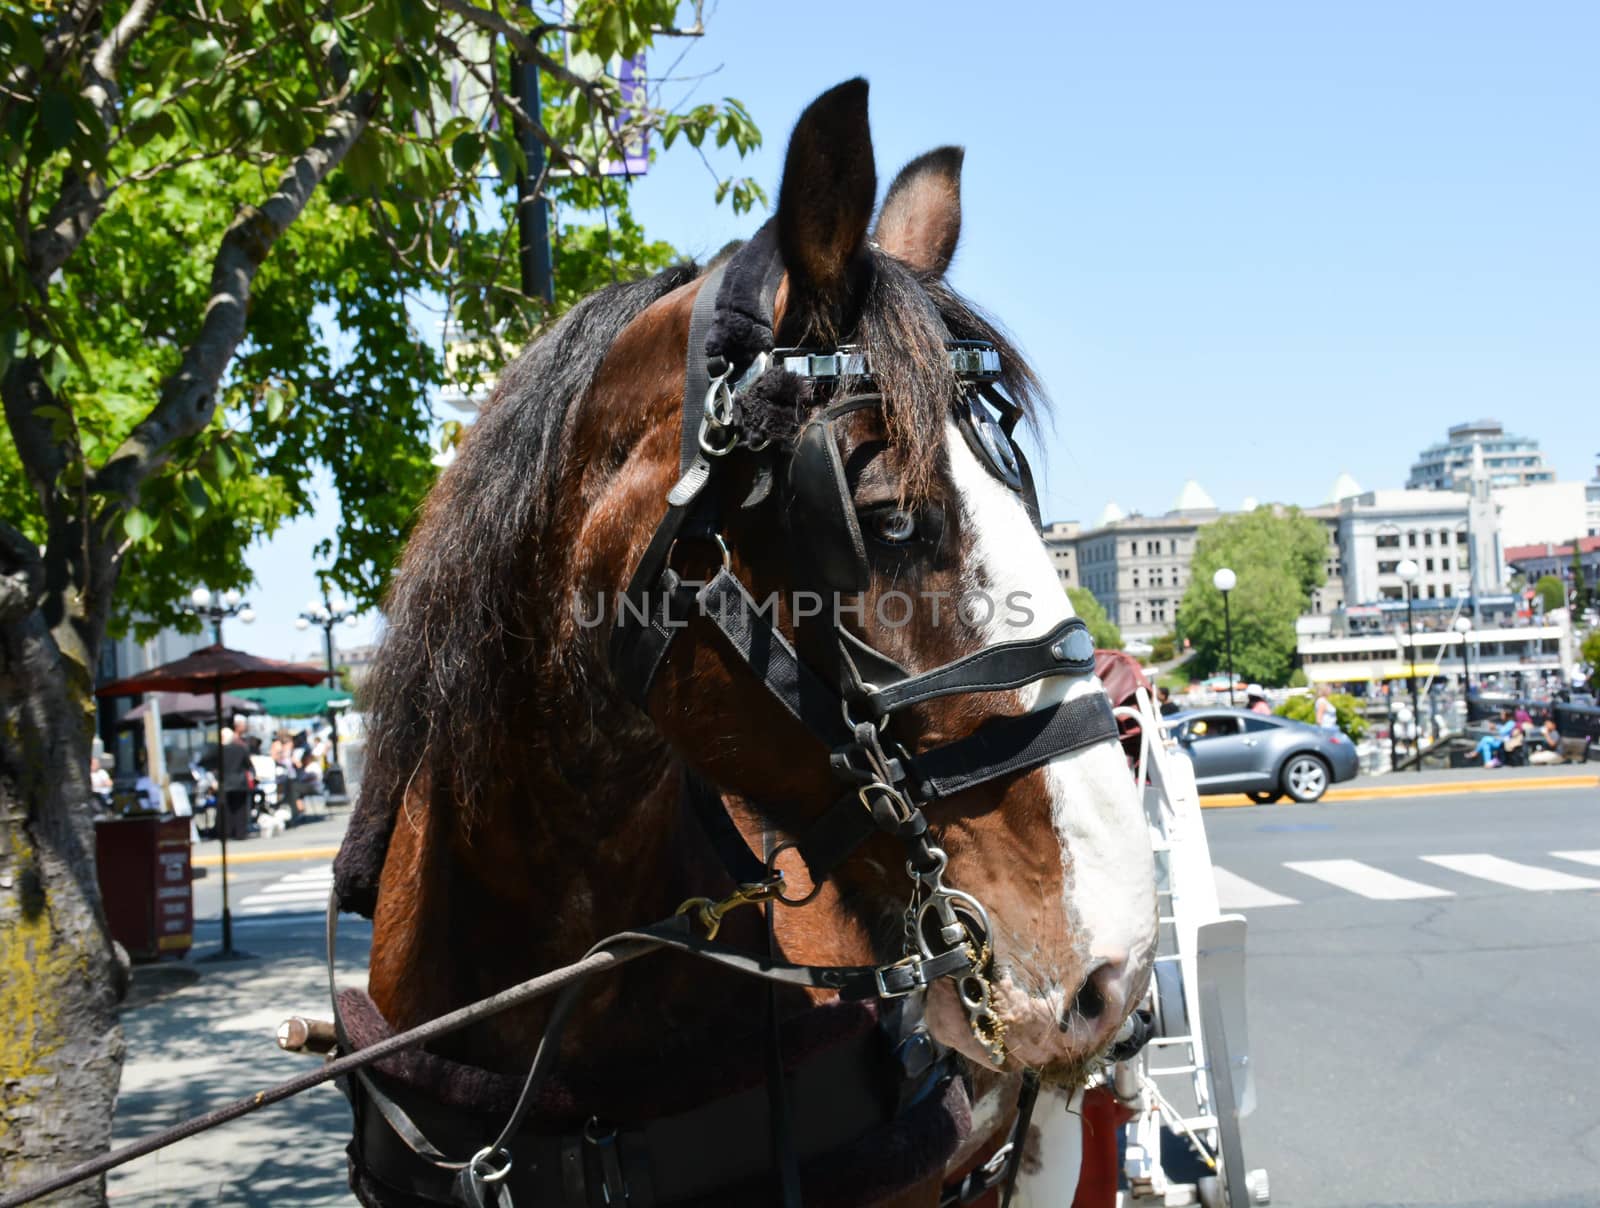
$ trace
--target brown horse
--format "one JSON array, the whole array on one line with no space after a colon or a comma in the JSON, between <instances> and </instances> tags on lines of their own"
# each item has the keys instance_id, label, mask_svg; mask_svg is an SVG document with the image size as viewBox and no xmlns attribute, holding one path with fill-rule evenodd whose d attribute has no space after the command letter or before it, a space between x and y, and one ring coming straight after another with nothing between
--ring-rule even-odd
<instances>
[{"instance_id":1,"label":"brown horse","mask_svg":"<svg viewBox=\"0 0 1600 1208\"><path fill-rule=\"evenodd\" d=\"M906 907L942 879L956 888L977 966L903 998L925 1003L927 1028L969 1068L888 1102L861 1068L890 1004L762 984L678 954L654 954L595 980L561 1036L556 1081L540 1089L527 1129L554 1138L536 1160L588 1171L565 1202L703 1203L793 1202L772 1170L790 1160L808 1204L935 1203L945 1162L972 1149L971 1090L1033 1070L1050 1085L1081 1081L1143 994L1156 933L1152 865L1143 812L1113 733L925 802L936 875L909 879L900 838L877 830L819 877L787 847L847 795L825 742L779 700L704 610L681 619L636 704L611 655L615 618L680 476L686 353L705 276L689 265L590 296L502 372L491 400L427 502L387 605L389 625L371 682L369 756L357 812L336 869L342 904L374 917L368 1000L344 995L351 1044L422 1022L582 955L601 937L669 916L689 897L723 898L735 888L715 837L684 801L690 773L762 859L779 850L785 897L805 905L730 912L717 941L810 966L904 967L911 945ZM826 428L865 579L840 625L851 648L919 672L1014 642L1039 655L1041 635L1070 633L1070 613L1009 458L956 423L973 390L947 345L972 340L999 353L998 387L1023 410L1039 395L1036 380L1000 332L943 282L960 230L959 149L933 151L899 173L871 227L877 186L862 81L826 92L802 115L790 142L774 221L768 319L781 347L858 348L870 362L871 406L834 408ZM774 606L774 627L808 665L832 677L834 625L795 594L806 586L839 603L804 482L780 481L823 405L849 397L852 385L773 371L765 428L714 468L715 531L684 532L664 553L668 583L727 572ZM445 1156L460 1161L495 1134L548 1021L542 1003L495 1017L385 1071L378 1081ZM882 731L907 754L961 742L988 725L1100 696L1096 678L1031 674L898 708ZM376 1173L362 1140L395 1124L358 1095L353 1184L366 1203L435 1203L427 1183ZM624 1144L614 1161L605 1146L636 1134L655 1144L653 1172ZM788 1109L798 1135L786 1159L767 1116ZM787 1080L787 1109L769 1091Z\"/></svg>"}]
</instances>

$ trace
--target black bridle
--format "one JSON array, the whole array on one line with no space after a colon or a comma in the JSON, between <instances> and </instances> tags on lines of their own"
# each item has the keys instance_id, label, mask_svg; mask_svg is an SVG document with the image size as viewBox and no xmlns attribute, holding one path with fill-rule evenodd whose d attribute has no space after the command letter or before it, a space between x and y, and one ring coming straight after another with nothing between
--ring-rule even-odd
<instances>
[{"instance_id":1,"label":"black bridle","mask_svg":"<svg viewBox=\"0 0 1600 1208\"><path fill-rule=\"evenodd\" d=\"M611 660L618 682L641 708L677 635L694 616L710 622L770 697L826 747L841 793L837 803L766 859L757 858L723 810L720 792L692 795L698 813L739 893L722 903L695 902L710 927L732 906L765 899L798 906L867 839L882 831L902 842L913 887L901 957L876 971L882 997L919 993L938 978L953 977L974 1034L997 1066L1005 1062L1005 1036L991 999L991 933L987 912L973 895L943 884L947 858L930 835L925 805L1119 736L1104 692L1083 694L1030 713L993 719L967 737L921 752L902 747L887 725L896 713L939 697L1012 690L1052 677L1088 677L1094 673L1094 645L1082 620L1069 618L1042 635L992 646L915 675L850 631L835 608L823 674L804 661L776 624L776 610L759 604L732 570L715 485L742 450L774 463L786 485L790 516L815 582L836 595L864 592L873 577L842 462L837 424L856 410L883 406L877 393L847 393L805 420L789 447L773 449L766 424L743 404L771 387L771 374L793 374L820 383L872 387L871 355L859 349L773 351L772 297L782 273L774 241L766 228L705 281L693 310L684 396L681 477L668 495L668 509L630 581L612 633ZM998 388L1001 364L992 345L968 341L951 345L948 356L964 391L952 417L982 465L1019 496L1037 526L1038 509L1027 464L1011 438L1020 411ZM705 582L688 582L669 563L674 545L689 540L711 541L722 551L722 566ZM774 857L791 848L804 863L814 888L803 900L786 897Z\"/></svg>"}]
</instances>

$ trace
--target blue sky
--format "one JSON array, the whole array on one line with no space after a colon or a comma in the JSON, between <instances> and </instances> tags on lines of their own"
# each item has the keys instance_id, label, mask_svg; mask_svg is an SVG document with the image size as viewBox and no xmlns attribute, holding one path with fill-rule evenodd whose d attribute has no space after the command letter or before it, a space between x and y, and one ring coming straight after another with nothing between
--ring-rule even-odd
<instances>
[{"instance_id":1,"label":"blue sky","mask_svg":"<svg viewBox=\"0 0 1600 1208\"><path fill-rule=\"evenodd\" d=\"M726 0L706 5L707 36L688 51L677 74L716 73L696 84L664 84L665 99L736 96L750 107L768 142L753 161L712 153L717 170L755 174L774 196L789 128L812 96L855 73L868 76L881 192L902 162L939 143L965 145L964 234L951 279L1016 334L1054 398L1054 417L1041 440L1045 516L1094 522L1109 498L1129 511L1164 512L1191 476L1228 509L1247 497L1314 504L1343 469L1367 487L1401 485L1413 455L1455 422L1490 415L1539 440L1561 479L1590 478L1600 446L1600 130L1600 5L1586 3L1080 4L809 3L797 8ZM700 256L758 225L711 204L712 176L691 150L675 146L636 187L634 209L652 235ZM291 619L312 585L291 586L328 520L311 516L257 552L256 573L279 581L254 595Z\"/></svg>"}]
</instances>

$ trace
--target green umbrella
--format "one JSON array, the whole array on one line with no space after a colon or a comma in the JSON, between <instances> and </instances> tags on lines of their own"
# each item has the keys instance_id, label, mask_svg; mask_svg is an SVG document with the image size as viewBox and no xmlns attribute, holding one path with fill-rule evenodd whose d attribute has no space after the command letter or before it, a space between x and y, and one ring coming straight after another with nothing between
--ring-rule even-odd
<instances>
[{"instance_id":1,"label":"green umbrella","mask_svg":"<svg viewBox=\"0 0 1600 1208\"><path fill-rule=\"evenodd\" d=\"M308 717L326 714L329 708L345 708L351 704L351 694L321 686L301 686L297 685L243 690L235 694L260 704L267 714L278 717L293 718Z\"/></svg>"}]
</instances>

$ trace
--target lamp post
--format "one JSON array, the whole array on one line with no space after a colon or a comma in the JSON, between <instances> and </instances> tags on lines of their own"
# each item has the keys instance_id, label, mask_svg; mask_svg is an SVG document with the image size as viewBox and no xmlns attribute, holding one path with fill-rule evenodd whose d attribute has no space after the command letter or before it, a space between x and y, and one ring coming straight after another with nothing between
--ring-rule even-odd
<instances>
[{"instance_id":1,"label":"lamp post","mask_svg":"<svg viewBox=\"0 0 1600 1208\"><path fill-rule=\"evenodd\" d=\"M1470 721L1470 663L1468 634L1473 630L1473 622L1469 615L1457 616L1452 627L1461 637L1461 651L1463 666L1463 695L1468 707L1468 721Z\"/></svg>"},{"instance_id":2,"label":"lamp post","mask_svg":"<svg viewBox=\"0 0 1600 1208\"><path fill-rule=\"evenodd\" d=\"M1213 586L1221 592L1224 604L1225 630L1225 643L1228 679L1228 691L1230 707L1235 704L1234 691L1235 678L1233 668L1231 642L1231 617L1229 597L1237 582L1237 577L1234 571L1226 567L1218 569L1213 576Z\"/></svg>"},{"instance_id":3,"label":"lamp post","mask_svg":"<svg viewBox=\"0 0 1600 1208\"><path fill-rule=\"evenodd\" d=\"M190 595L190 602L184 609L186 614L199 617L212 625L214 644L222 645L222 621L236 616L245 624L253 623L256 615L250 604L242 599L241 593L233 589L215 595L204 586L194 588Z\"/></svg>"},{"instance_id":4,"label":"lamp post","mask_svg":"<svg viewBox=\"0 0 1600 1208\"><path fill-rule=\"evenodd\" d=\"M325 654L329 685L332 686L336 674L332 633L335 626L342 623L354 628L357 622L357 609L346 599L341 597L331 601L314 599L308 602L306 608L295 621L296 629L305 630L314 625L323 629L325 644ZM328 713L331 731L332 763L336 768L339 762L336 712L330 703Z\"/></svg>"},{"instance_id":5,"label":"lamp post","mask_svg":"<svg viewBox=\"0 0 1600 1208\"><path fill-rule=\"evenodd\" d=\"M1420 736L1420 711L1416 678L1416 669L1413 603L1415 582L1421 571L1416 561L1408 558L1400 562L1395 571L1405 585L1407 612L1408 682L1413 708L1413 746L1416 757L1415 763L1417 772L1422 772Z\"/></svg>"},{"instance_id":6,"label":"lamp post","mask_svg":"<svg viewBox=\"0 0 1600 1208\"><path fill-rule=\"evenodd\" d=\"M221 946L218 955L222 960L245 955L235 951L232 941L232 924L230 907L227 850L229 815L224 777L224 769L222 692L219 681L214 692L214 708L217 721L216 810L216 832L220 843L222 904L221 911ZM207 587L199 586L192 590L185 612L210 622L215 646L222 646L222 621L236 616L245 624L254 623L255 611L236 589L229 589L215 596Z\"/></svg>"}]
</instances>

